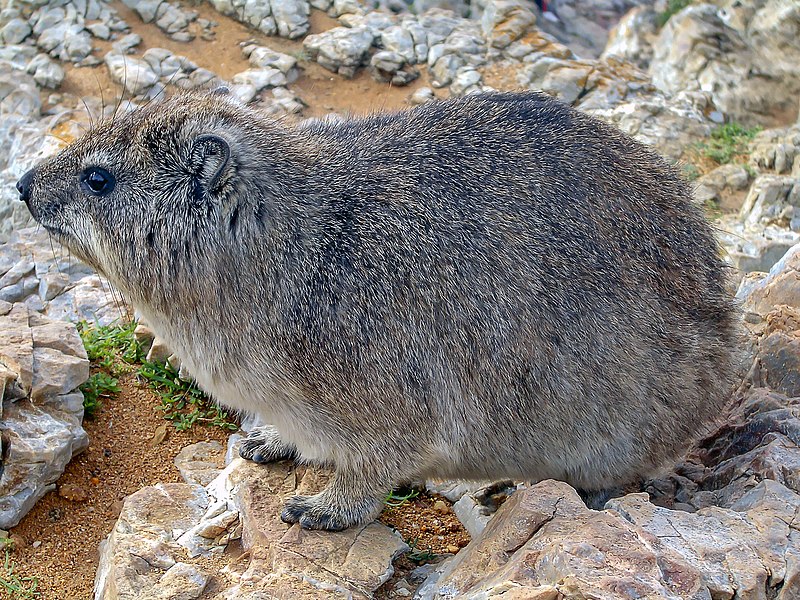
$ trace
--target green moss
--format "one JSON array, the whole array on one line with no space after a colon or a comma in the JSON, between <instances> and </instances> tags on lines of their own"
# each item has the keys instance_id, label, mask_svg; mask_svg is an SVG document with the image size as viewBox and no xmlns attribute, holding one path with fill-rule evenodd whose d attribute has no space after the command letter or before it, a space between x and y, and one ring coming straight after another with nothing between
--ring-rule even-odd
<instances>
[{"instance_id":1,"label":"green moss","mask_svg":"<svg viewBox=\"0 0 800 600\"><path fill-rule=\"evenodd\" d=\"M735 122L731 122L721 126L713 131L709 140L700 143L698 147L702 155L720 165L731 163L738 157L748 157L748 144L761 129L758 127L746 128Z\"/></svg>"},{"instance_id":2,"label":"green moss","mask_svg":"<svg viewBox=\"0 0 800 600\"><path fill-rule=\"evenodd\" d=\"M669 0L666 9L662 12L658 14L656 18L657 25L660 29L669 21L671 17L690 5L691 5L693 0Z\"/></svg>"}]
</instances>

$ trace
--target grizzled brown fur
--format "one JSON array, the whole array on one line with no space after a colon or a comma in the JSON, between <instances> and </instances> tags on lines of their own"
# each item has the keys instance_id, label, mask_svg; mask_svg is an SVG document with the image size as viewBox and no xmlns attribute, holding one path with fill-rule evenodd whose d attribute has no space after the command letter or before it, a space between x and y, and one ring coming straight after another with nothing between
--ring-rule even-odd
<instances>
[{"instance_id":1,"label":"grizzled brown fur","mask_svg":"<svg viewBox=\"0 0 800 600\"><path fill-rule=\"evenodd\" d=\"M428 104L406 112L292 126L268 119L222 94L184 94L146 107L99 127L25 176L18 187L38 221L117 286L178 355L203 388L227 406L258 413L273 426L255 431L242 447L242 455L260 461L290 457L333 464L337 474L318 496L289 498L282 517L305 527L341 529L375 517L393 484L420 478L559 479L585 490L599 490L645 476L678 455L703 424L721 411L730 387L738 318L727 292L717 246L686 185L661 158L617 130L540 94L486 94Z\"/></svg>"}]
</instances>

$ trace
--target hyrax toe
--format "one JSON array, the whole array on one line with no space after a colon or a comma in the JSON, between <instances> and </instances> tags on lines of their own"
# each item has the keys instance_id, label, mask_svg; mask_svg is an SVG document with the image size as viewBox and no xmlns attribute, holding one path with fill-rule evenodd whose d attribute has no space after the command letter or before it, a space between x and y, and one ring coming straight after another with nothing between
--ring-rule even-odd
<instances>
[{"instance_id":1,"label":"hyrax toe","mask_svg":"<svg viewBox=\"0 0 800 600\"><path fill-rule=\"evenodd\" d=\"M242 458L263 464L273 462L280 460L291 459L296 456L296 449L290 445L283 442L275 429L269 425L264 427L254 428L241 443L239 449L239 453Z\"/></svg>"},{"instance_id":2,"label":"hyrax toe","mask_svg":"<svg viewBox=\"0 0 800 600\"><path fill-rule=\"evenodd\" d=\"M343 506L335 504L328 504L324 492L315 496L294 496L288 499L281 514L281 518L284 522L292 524L297 523L304 529L339 531L361 524L374 517L375 509L365 510L360 509L355 506Z\"/></svg>"}]
</instances>

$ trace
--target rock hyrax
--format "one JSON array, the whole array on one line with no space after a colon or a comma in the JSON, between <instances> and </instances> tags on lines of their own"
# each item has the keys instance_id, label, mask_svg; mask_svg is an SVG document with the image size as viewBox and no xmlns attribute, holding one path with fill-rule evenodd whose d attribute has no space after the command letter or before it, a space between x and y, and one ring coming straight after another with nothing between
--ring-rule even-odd
<instances>
[{"instance_id":1,"label":"rock hyrax","mask_svg":"<svg viewBox=\"0 0 800 600\"><path fill-rule=\"evenodd\" d=\"M339 530L375 517L394 484L422 478L562 480L590 492L644 477L681 451L704 422L721 411L731 382L738 316L726 291L724 268L712 232L676 171L650 150L611 127L541 94L494 93L436 102L405 112L292 125L269 119L222 93L180 94L97 126L80 140L26 174L17 185L35 218L56 238L113 282L182 360L202 388L224 405L260 414L272 426L251 433L240 453L259 462L290 458L333 465L336 473L323 493L289 498L281 518L308 528Z\"/></svg>"}]
</instances>

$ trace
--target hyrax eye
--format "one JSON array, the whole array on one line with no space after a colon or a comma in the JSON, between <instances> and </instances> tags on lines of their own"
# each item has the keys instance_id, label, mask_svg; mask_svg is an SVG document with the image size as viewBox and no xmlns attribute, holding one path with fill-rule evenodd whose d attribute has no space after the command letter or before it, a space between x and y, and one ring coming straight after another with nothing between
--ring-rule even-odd
<instances>
[{"instance_id":1,"label":"hyrax eye","mask_svg":"<svg viewBox=\"0 0 800 600\"><path fill-rule=\"evenodd\" d=\"M100 167L89 167L82 172L80 176L80 184L83 191L89 195L101 197L110 194L114 189L116 183L115 178L109 171Z\"/></svg>"}]
</instances>

